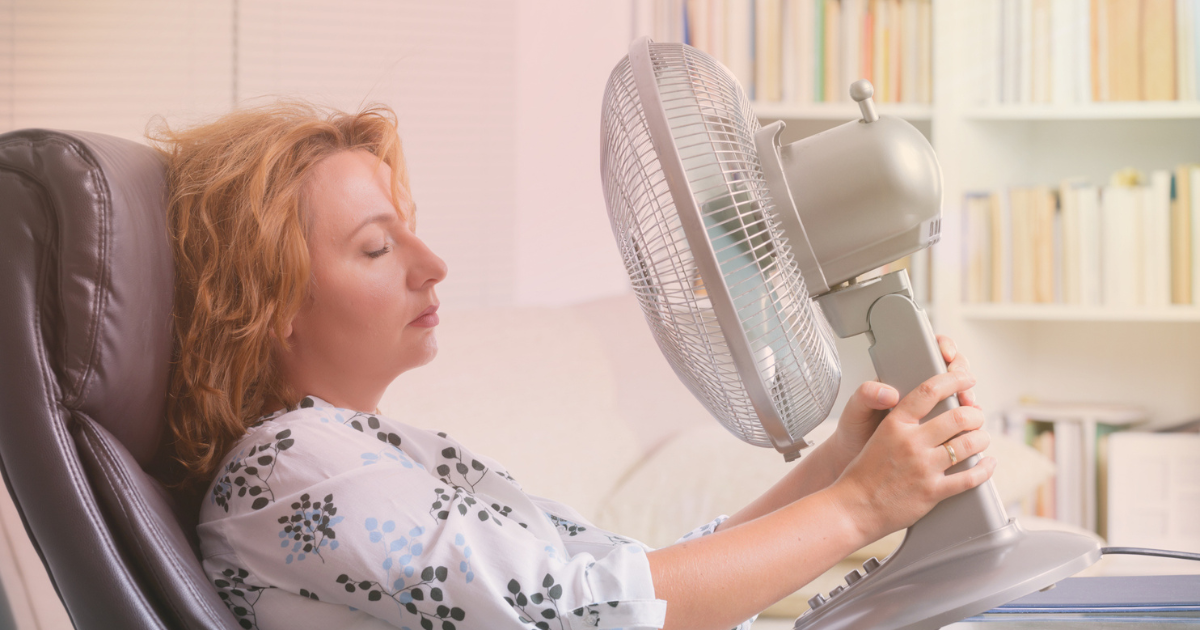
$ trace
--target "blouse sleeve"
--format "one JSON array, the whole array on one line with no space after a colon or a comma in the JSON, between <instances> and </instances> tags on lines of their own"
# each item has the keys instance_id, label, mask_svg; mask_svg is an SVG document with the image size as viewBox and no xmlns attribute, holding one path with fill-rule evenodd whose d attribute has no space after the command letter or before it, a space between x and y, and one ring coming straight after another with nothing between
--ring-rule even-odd
<instances>
[{"instance_id":1,"label":"blouse sleeve","mask_svg":"<svg viewBox=\"0 0 1200 630\"><path fill-rule=\"evenodd\" d=\"M525 495L498 474L485 502L469 483L455 485L436 475L440 461L423 466L396 449L398 456L357 452L396 448L373 440L346 444L336 432L345 428L331 426L307 432L297 429L286 453L276 450L271 490L257 492L254 508L237 510L205 524L210 541L205 560L210 575L227 575L226 571L245 571L260 583L324 602L341 603L400 627L448 630L527 628L574 630L586 628L661 629L667 602L656 599L645 549L636 544L619 544L605 554L565 553L553 526L539 511L514 509ZM491 479L470 462L452 461L449 466L466 465L469 478ZM331 472L330 461L341 459L355 464ZM461 454L448 447L440 452L461 459ZM239 500L226 492L228 502Z\"/></svg>"}]
</instances>

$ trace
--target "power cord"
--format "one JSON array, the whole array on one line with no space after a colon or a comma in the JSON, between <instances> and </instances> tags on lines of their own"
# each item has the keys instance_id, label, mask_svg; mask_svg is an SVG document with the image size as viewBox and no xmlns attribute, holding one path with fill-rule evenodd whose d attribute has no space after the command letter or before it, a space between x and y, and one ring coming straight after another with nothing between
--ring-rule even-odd
<instances>
[{"instance_id":1,"label":"power cord","mask_svg":"<svg viewBox=\"0 0 1200 630\"><path fill-rule=\"evenodd\" d=\"M1194 553L1186 552L1134 547L1101 547L1101 555L1119 554L1132 555L1139 555L1161 557L1187 560L1200 561L1200 553Z\"/></svg>"}]
</instances>

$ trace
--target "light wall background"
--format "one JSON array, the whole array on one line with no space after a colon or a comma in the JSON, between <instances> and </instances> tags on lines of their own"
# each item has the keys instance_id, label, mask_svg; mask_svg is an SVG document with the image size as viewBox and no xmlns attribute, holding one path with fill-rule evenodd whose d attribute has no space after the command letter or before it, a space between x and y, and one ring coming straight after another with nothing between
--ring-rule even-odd
<instances>
[{"instance_id":1,"label":"light wall background","mask_svg":"<svg viewBox=\"0 0 1200 630\"><path fill-rule=\"evenodd\" d=\"M0 131L32 127L97 131L144 142L148 124L159 120L178 127L217 116L237 105L251 105L279 97L297 97L349 111L377 101L391 106L398 115L418 208L418 233L448 264L450 272L438 295L454 307L566 304L626 291L628 282L611 236L599 179L599 123L601 99L608 73L624 53L630 34L630 3L599 0L564 2L545 0L342 0L337 3L303 0L0 0Z\"/></svg>"}]
</instances>

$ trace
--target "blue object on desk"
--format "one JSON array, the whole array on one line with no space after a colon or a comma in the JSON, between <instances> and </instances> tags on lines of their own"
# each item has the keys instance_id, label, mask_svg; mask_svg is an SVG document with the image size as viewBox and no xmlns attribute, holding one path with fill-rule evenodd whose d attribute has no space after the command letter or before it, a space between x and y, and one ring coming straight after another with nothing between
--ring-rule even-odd
<instances>
[{"instance_id":1,"label":"blue object on desk","mask_svg":"<svg viewBox=\"0 0 1200 630\"><path fill-rule=\"evenodd\" d=\"M1115 576L1068 578L1058 583L1056 587L1048 591L1036 592L995 608L983 614L992 621L1000 615L1015 616L1025 614L1108 615L1200 612L1200 575L1173 575L1169 576ZM982 616L971 620L985 620Z\"/></svg>"}]
</instances>

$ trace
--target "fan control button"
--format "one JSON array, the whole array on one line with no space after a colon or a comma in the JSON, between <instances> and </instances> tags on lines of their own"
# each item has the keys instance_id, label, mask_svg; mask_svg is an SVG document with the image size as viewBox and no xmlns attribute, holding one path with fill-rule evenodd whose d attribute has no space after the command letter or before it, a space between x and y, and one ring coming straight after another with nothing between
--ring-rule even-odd
<instances>
[{"instance_id":1,"label":"fan control button","mask_svg":"<svg viewBox=\"0 0 1200 630\"><path fill-rule=\"evenodd\" d=\"M882 564L874 557L872 557L863 563L863 568L866 573L869 573L873 571L878 568Z\"/></svg>"},{"instance_id":2,"label":"fan control button","mask_svg":"<svg viewBox=\"0 0 1200 630\"><path fill-rule=\"evenodd\" d=\"M825 597L821 594L817 594L808 600L808 603L811 609L815 609L821 606L827 601Z\"/></svg>"},{"instance_id":3,"label":"fan control button","mask_svg":"<svg viewBox=\"0 0 1200 630\"><path fill-rule=\"evenodd\" d=\"M863 575L859 570L855 569L850 572L845 576L845 580L847 585L852 585L858 581L862 579Z\"/></svg>"},{"instance_id":4,"label":"fan control button","mask_svg":"<svg viewBox=\"0 0 1200 630\"><path fill-rule=\"evenodd\" d=\"M840 585L830 591L830 598L834 597L841 593L846 588Z\"/></svg>"}]
</instances>

